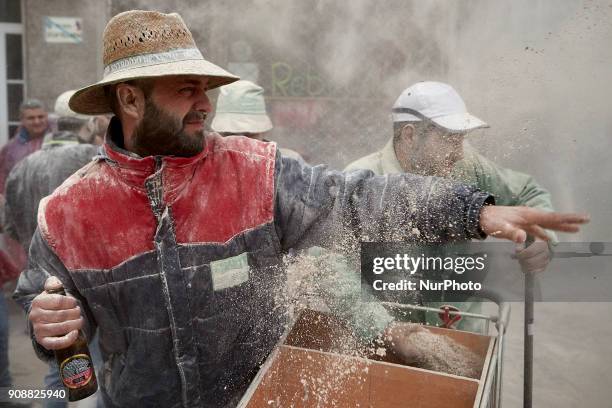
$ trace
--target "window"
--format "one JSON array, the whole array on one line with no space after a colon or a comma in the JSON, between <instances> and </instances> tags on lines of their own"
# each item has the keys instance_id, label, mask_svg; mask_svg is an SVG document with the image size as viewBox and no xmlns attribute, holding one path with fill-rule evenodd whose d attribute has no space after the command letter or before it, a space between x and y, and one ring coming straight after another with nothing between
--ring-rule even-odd
<instances>
[{"instance_id":1,"label":"window","mask_svg":"<svg viewBox=\"0 0 612 408\"><path fill-rule=\"evenodd\" d=\"M15 23L21 23L21 8L19 0L2 0L0 3L0 22Z\"/></svg>"},{"instance_id":2,"label":"window","mask_svg":"<svg viewBox=\"0 0 612 408\"><path fill-rule=\"evenodd\" d=\"M0 146L13 136L19 124L19 107L24 97L24 77L23 44L21 18L21 6L19 0L1 0L0 5Z\"/></svg>"}]
</instances>

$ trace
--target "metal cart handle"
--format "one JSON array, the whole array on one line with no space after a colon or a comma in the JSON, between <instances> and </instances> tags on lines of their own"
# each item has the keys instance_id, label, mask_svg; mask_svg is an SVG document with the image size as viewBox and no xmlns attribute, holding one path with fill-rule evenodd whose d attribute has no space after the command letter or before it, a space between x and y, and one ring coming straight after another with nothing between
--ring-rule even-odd
<instances>
[{"instance_id":1,"label":"metal cart handle","mask_svg":"<svg viewBox=\"0 0 612 408\"><path fill-rule=\"evenodd\" d=\"M487 290L483 290L479 292L479 297L490 300L498 305L498 314L497 318L492 319L495 323L498 331L505 333L507 329L509 323L511 311L511 307L509 303L503 300L501 295L493 291Z\"/></svg>"}]
</instances>

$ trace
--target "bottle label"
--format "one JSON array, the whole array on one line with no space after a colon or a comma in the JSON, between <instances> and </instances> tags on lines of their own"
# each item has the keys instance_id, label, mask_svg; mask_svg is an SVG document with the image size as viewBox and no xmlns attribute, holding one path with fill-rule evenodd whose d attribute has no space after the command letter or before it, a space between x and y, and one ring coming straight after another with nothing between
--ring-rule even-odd
<instances>
[{"instance_id":1,"label":"bottle label","mask_svg":"<svg viewBox=\"0 0 612 408\"><path fill-rule=\"evenodd\" d=\"M89 356L85 354L77 354L66 359L61 363L60 372L64 385L69 388L74 389L82 387L88 384L91 380L93 376L93 367Z\"/></svg>"}]
</instances>

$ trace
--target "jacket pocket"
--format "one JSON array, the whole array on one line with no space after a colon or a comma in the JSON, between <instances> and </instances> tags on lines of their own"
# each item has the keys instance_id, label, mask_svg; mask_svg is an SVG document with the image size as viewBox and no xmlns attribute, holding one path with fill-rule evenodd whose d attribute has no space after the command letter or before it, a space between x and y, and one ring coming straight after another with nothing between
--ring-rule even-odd
<instances>
[{"instance_id":1,"label":"jacket pocket","mask_svg":"<svg viewBox=\"0 0 612 408\"><path fill-rule=\"evenodd\" d=\"M115 386L119 385L119 379L122 373L125 366L125 355L117 353L112 353L104 363L102 372L101 385L106 391L108 395L113 395Z\"/></svg>"},{"instance_id":2,"label":"jacket pocket","mask_svg":"<svg viewBox=\"0 0 612 408\"><path fill-rule=\"evenodd\" d=\"M145 331L134 329L127 329L130 340L129 347L126 352L115 356L110 364L111 371L108 377L109 383L105 384L110 398L115 405L125 407L170 407L180 400L181 385L176 362L172 350L172 343L170 330L152 331Z\"/></svg>"},{"instance_id":3,"label":"jacket pocket","mask_svg":"<svg viewBox=\"0 0 612 408\"><path fill-rule=\"evenodd\" d=\"M249 267L247 253L245 252L236 256L211 262L210 265L212 282L214 291L219 291L241 285L249 280Z\"/></svg>"}]
</instances>

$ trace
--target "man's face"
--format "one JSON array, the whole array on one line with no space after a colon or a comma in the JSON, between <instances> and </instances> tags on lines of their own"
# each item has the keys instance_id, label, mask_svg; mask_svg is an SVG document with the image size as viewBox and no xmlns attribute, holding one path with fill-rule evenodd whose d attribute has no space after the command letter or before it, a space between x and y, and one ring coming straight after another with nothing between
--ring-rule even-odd
<instances>
[{"instance_id":1,"label":"man's face","mask_svg":"<svg viewBox=\"0 0 612 408\"><path fill-rule=\"evenodd\" d=\"M142 156L149 155L168 155L184 157L190 157L202 151L204 144L204 122L212 107L206 94L207 80L198 76L173 76L154 79L152 88L146 98L144 115L134 134L134 145L136 152Z\"/></svg>"},{"instance_id":2,"label":"man's face","mask_svg":"<svg viewBox=\"0 0 612 408\"><path fill-rule=\"evenodd\" d=\"M413 143L409 151L411 166L414 173L429 176L448 177L451 173L455 163L463 158L463 144L465 132L452 133L431 125L422 134L416 135L413 139Z\"/></svg>"},{"instance_id":3,"label":"man's face","mask_svg":"<svg viewBox=\"0 0 612 408\"><path fill-rule=\"evenodd\" d=\"M21 125L27 130L29 135L33 138L38 138L43 136L48 126L48 117L47 113L44 109L38 108L33 109L25 109L21 114Z\"/></svg>"}]
</instances>

